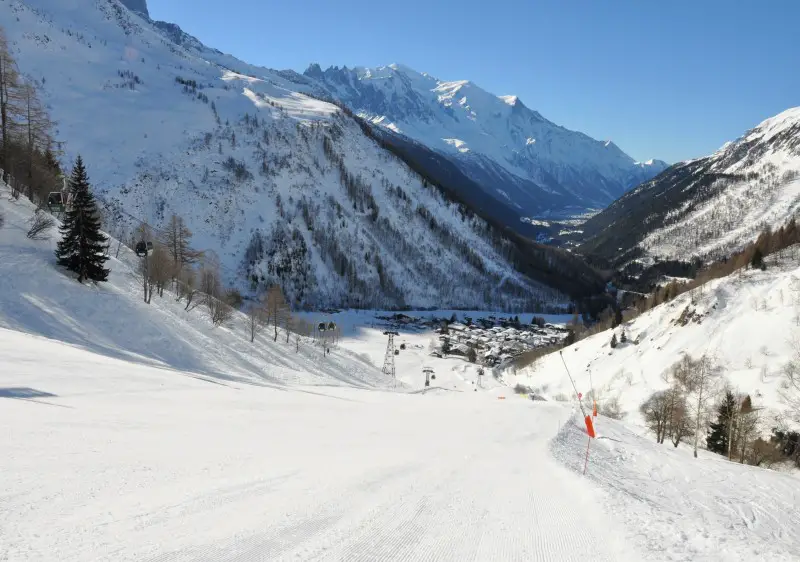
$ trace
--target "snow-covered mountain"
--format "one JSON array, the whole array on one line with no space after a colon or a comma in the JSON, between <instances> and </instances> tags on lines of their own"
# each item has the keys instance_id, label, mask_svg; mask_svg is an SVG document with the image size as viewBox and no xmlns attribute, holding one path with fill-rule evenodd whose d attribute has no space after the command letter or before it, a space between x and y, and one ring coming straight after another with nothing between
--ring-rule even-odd
<instances>
[{"instance_id":1,"label":"snow-covered mountain","mask_svg":"<svg viewBox=\"0 0 800 562\"><path fill-rule=\"evenodd\" d=\"M255 67L207 47L172 24L148 20L146 2L125 0L134 13L117 0L76 0L66 3L43 0L6 0L0 3L0 19L22 72L35 80L59 126L58 139L65 142L65 164L81 152L96 190L108 210L110 229L127 238L142 219L158 228L173 212L183 216L195 234L194 246L217 252L228 281L250 291L278 282L297 305L530 307L537 301L564 301L564 293L540 284L530 257L498 230L382 147L357 120L336 106L307 95L313 88L297 82L298 75ZM541 280L555 286L551 256L541 256Z\"/></svg>"},{"instance_id":2,"label":"snow-covered mountain","mask_svg":"<svg viewBox=\"0 0 800 562\"><path fill-rule=\"evenodd\" d=\"M604 207L629 189L653 177L668 166L661 161L636 162L611 141L597 141L584 134L556 125L528 107L517 96L495 96L469 81L443 81L399 64L373 68L329 68L323 71L318 65L313 64L303 73L330 96L341 101L362 117L386 129L411 138L447 155L494 197L514 207L521 216L547 212Z\"/></svg>"},{"instance_id":3,"label":"snow-covered mountain","mask_svg":"<svg viewBox=\"0 0 800 562\"><path fill-rule=\"evenodd\" d=\"M587 237L581 251L621 264L639 257L685 260L694 256L705 259L714 259L729 255L753 240L766 227L776 228L784 224L800 210L800 107L790 109L764 121L737 140L726 144L710 156L676 164L657 177L628 193L581 226Z\"/></svg>"}]
</instances>

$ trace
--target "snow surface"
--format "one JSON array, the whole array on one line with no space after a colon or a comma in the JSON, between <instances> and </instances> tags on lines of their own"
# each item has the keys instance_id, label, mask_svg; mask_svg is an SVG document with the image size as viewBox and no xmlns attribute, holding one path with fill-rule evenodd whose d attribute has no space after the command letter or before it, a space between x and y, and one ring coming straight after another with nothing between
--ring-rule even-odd
<instances>
[{"instance_id":1,"label":"snow surface","mask_svg":"<svg viewBox=\"0 0 800 562\"><path fill-rule=\"evenodd\" d=\"M598 438L591 445L588 478L604 492L601 501L609 512L617 514L624 527L622 539L642 552L642 560L673 561L724 560L751 558L755 560L797 560L797 547L800 542L800 493L797 478L772 471L730 462L720 456L701 452L699 459L694 459L688 449L677 449L640 438L627 425L601 416L597 423ZM586 444L586 434L577 423L566 424L550 446L554 456L576 472L583 470L584 456L575 453ZM719 534L716 529L725 529L724 534Z\"/></svg>"},{"instance_id":2,"label":"snow surface","mask_svg":"<svg viewBox=\"0 0 800 562\"><path fill-rule=\"evenodd\" d=\"M5 330L0 332L0 355L11 368L0 373L0 423L11 429L1 435L5 496L1 519L4 535L0 555L10 560L393 560L582 560L587 551L599 560L636 559L623 546L607 539L614 528L588 484L559 465L548 453L548 441L569 417L569 410L512 398L502 401L486 394L416 395L329 389L314 395L235 385L210 384L170 372L102 357L68 346Z\"/></svg>"},{"instance_id":3,"label":"snow surface","mask_svg":"<svg viewBox=\"0 0 800 562\"><path fill-rule=\"evenodd\" d=\"M592 445L588 479L581 475L587 439L572 408L556 402L535 402L517 395L494 379L477 392L470 380L472 366L456 359L433 360L417 347L431 333L402 333L397 342L410 344L398 357L398 387L376 369L386 341L370 324L378 313L345 312L335 315L345 335L327 359L308 341L297 354L293 345L262 338L250 345L240 324L214 329L197 309L188 316L169 297L142 304L129 266L136 259L124 252L111 262L111 281L99 286L81 285L54 266L53 241L29 241L24 234L33 207L2 195L0 209L7 221L0 231L0 424L0 469L4 486L0 504L0 559L14 561L124 561L367 560L592 560L604 561L769 559L792 560L800 543L797 480L791 476L720 461L703 455L697 460L637 436L627 425L598 418L599 438ZM432 360L442 387L422 393L421 365Z\"/></svg>"}]
</instances>

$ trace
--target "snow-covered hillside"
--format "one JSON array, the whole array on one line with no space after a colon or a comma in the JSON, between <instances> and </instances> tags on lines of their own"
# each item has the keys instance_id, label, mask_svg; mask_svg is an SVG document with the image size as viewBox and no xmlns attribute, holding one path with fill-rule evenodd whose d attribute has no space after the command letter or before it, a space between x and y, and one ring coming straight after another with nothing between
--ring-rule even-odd
<instances>
[{"instance_id":1,"label":"snow-covered hillside","mask_svg":"<svg viewBox=\"0 0 800 562\"><path fill-rule=\"evenodd\" d=\"M638 408L654 391L669 387L664 376L686 353L695 358L708 354L721 368L726 381L740 393L750 395L755 407L763 408L761 431L767 434L787 409L780 392L784 391L784 369L789 362L800 360L800 268L791 256L796 254L796 248L775 265L771 256L767 270L743 270L730 276L712 281L653 309L615 329L596 334L563 349L563 358L575 378L580 392L588 395L592 384L601 401L618 399L627 423L640 426L645 425ZM564 398L574 394L559 353L552 353L531 368L523 369L514 377L509 375L509 383L517 381L537 389L549 398ZM620 341L623 329L628 340L612 349L610 345L613 333Z\"/></svg>"},{"instance_id":2,"label":"snow-covered hillside","mask_svg":"<svg viewBox=\"0 0 800 562\"><path fill-rule=\"evenodd\" d=\"M83 286L55 267L54 251L59 234L54 228L50 240L36 241L25 238L34 209L26 200L11 201L7 189L0 187L0 213L4 218L4 226L0 230L0 327L3 331L0 340L11 337L11 330L32 335L31 345L45 347L52 340L116 360L182 372L189 376L211 381L283 388L287 385L339 385L386 388L393 384L376 368L356 354L338 348L325 358L320 346L304 339L298 347L294 339L287 344L282 336L277 343L263 333L254 344L250 343L244 316L238 312L226 327L213 328L203 306L185 312L185 301L176 302L174 293L165 293L164 298L154 297L150 306L143 302L141 284L136 273L139 259L123 245L115 259L117 244L112 242L112 258L108 263L111 273L109 282L94 286Z\"/></svg>"},{"instance_id":3,"label":"snow-covered hillside","mask_svg":"<svg viewBox=\"0 0 800 562\"><path fill-rule=\"evenodd\" d=\"M58 139L65 142L65 164L81 152L96 190L108 210L110 230L127 239L141 219L158 228L173 213L183 216L195 235L194 246L218 253L228 281L250 292L278 282L296 306L352 305L485 306L529 308L536 301L564 301L563 296L524 277L509 263L507 242L491 234L484 221L445 200L441 193L363 133L356 122L332 105L307 96L277 72L255 68L208 48L168 24L156 24L133 13L116 0L5 0L0 3L0 21L8 35L12 52L23 72L36 81L58 125Z\"/></svg>"},{"instance_id":4,"label":"snow-covered hillside","mask_svg":"<svg viewBox=\"0 0 800 562\"><path fill-rule=\"evenodd\" d=\"M324 71L313 63L304 74L331 96L344 102L354 111L379 126L411 138L448 155L495 197L515 207L522 216L571 208L603 207L631 188L653 177L667 167L666 163L655 160L636 162L610 141L597 141L584 134L560 127L524 105L517 96L495 96L469 81L443 81L398 64L374 68L330 68Z\"/></svg>"},{"instance_id":5,"label":"snow-covered hillside","mask_svg":"<svg viewBox=\"0 0 800 562\"><path fill-rule=\"evenodd\" d=\"M0 560L37 562L283 560L584 560L588 551L598 561L683 560L730 560L754 551L774 561L792 560L799 545L796 478L654 445L615 421L599 418L587 478L581 476L587 438L569 405L527 401L493 379L474 391L474 367L453 357L437 364L436 388L424 393L419 371L426 350L417 348L425 334L397 338L408 345L398 358L398 385L377 370L386 339L367 326L369 315L355 312L341 318L347 338L326 357L310 341L295 345L260 337L251 345L240 317L227 327L213 328L199 308L187 314L168 292L144 305L132 267L137 261L125 248L107 264L113 269L108 283L83 286L54 266L54 241L32 241L24 235L34 208L23 199L13 203L2 189L0 243L0 443L3 484Z\"/></svg>"},{"instance_id":6,"label":"snow-covered hillside","mask_svg":"<svg viewBox=\"0 0 800 562\"><path fill-rule=\"evenodd\" d=\"M731 254L756 238L765 227L776 228L783 225L800 210L800 108L792 108L761 123L736 141L727 143L711 156L677 164L650 182L643 184L582 225L588 239L581 250L623 263L640 256L683 260L695 256L706 259L715 259Z\"/></svg>"}]
</instances>

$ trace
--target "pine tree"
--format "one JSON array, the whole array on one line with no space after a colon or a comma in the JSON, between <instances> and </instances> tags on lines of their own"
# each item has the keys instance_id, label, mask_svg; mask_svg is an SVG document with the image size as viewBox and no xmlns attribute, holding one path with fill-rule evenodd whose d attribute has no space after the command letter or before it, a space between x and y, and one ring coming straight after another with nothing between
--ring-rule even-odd
<instances>
[{"instance_id":1,"label":"pine tree","mask_svg":"<svg viewBox=\"0 0 800 562\"><path fill-rule=\"evenodd\" d=\"M618 343L617 338L615 333L614 333L611 340L610 345L611 348L616 348Z\"/></svg>"},{"instance_id":2,"label":"pine tree","mask_svg":"<svg viewBox=\"0 0 800 562\"><path fill-rule=\"evenodd\" d=\"M612 328L616 328L617 326L621 325L623 321L623 317L622 313L621 308L617 307L614 310L614 317L612 321Z\"/></svg>"},{"instance_id":3,"label":"pine tree","mask_svg":"<svg viewBox=\"0 0 800 562\"><path fill-rule=\"evenodd\" d=\"M60 228L62 239L58 244L56 252L57 263L78 274L78 281L82 282L87 279L97 282L107 281L109 270L102 266L109 258L105 255L107 238L101 233L98 209L95 200L91 193L87 173L80 156L78 156L70 180L72 204Z\"/></svg>"},{"instance_id":4,"label":"pine tree","mask_svg":"<svg viewBox=\"0 0 800 562\"><path fill-rule=\"evenodd\" d=\"M451 346L449 337L445 337L442 341L442 353L443 355L447 355L451 350Z\"/></svg>"},{"instance_id":5,"label":"pine tree","mask_svg":"<svg viewBox=\"0 0 800 562\"><path fill-rule=\"evenodd\" d=\"M711 422L707 437L707 450L720 454L727 454L728 450L729 442L730 427L736 407L736 399L732 392L727 391L724 399L717 409L718 413L716 422Z\"/></svg>"},{"instance_id":6,"label":"pine tree","mask_svg":"<svg viewBox=\"0 0 800 562\"><path fill-rule=\"evenodd\" d=\"M763 258L763 254L762 250L758 247L756 247L753 254L751 261L751 267L756 268L765 269L765 264Z\"/></svg>"}]
</instances>

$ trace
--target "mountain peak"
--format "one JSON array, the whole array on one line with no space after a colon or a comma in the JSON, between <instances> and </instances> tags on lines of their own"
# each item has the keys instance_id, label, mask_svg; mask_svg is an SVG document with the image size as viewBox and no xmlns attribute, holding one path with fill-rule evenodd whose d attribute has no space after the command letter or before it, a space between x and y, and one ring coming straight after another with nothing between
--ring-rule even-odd
<instances>
[{"instance_id":1,"label":"mountain peak","mask_svg":"<svg viewBox=\"0 0 800 562\"><path fill-rule=\"evenodd\" d=\"M120 0L123 5L127 7L130 11L134 12L149 19L149 11L147 5L147 0Z\"/></svg>"},{"instance_id":2,"label":"mountain peak","mask_svg":"<svg viewBox=\"0 0 800 562\"><path fill-rule=\"evenodd\" d=\"M800 107L793 107L763 121L754 128L752 132L757 132L764 135L765 140L774 136L789 128L800 125Z\"/></svg>"},{"instance_id":3,"label":"mountain peak","mask_svg":"<svg viewBox=\"0 0 800 562\"><path fill-rule=\"evenodd\" d=\"M518 96L514 95L508 95L504 96L498 96L498 98L505 102L507 104L511 106L516 106L518 102L519 104L519 100Z\"/></svg>"},{"instance_id":4,"label":"mountain peak","mask_svg":"<svg viewBox=\"0 0 800 562\"><path fill-rule=\"evenodd\" d=\"M311 63L303 73L305 75L314 78L319 78L323 76L323 71L318 63Z\"/></svg>"}]
</instances>

